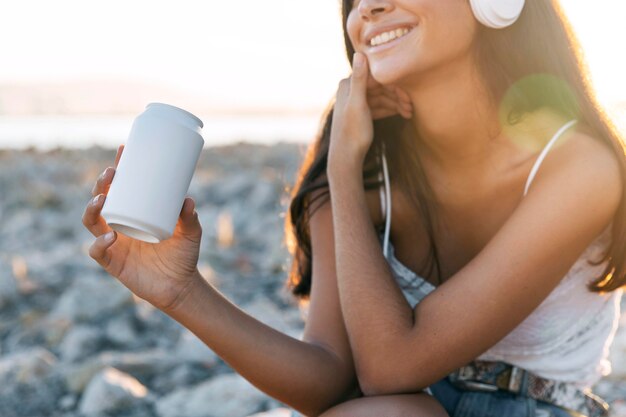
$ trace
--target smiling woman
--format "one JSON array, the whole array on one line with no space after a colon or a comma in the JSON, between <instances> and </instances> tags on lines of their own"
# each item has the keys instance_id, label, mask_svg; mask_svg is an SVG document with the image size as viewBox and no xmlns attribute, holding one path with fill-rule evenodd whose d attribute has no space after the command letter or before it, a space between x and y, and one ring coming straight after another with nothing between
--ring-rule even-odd
<instances>
[{"instance_id":1,"label":"smiling woman","mask_svg":"<svg viewBox=\"0 0 626 417\"><path fill-rule=\"evenodd\" d=\"M141 298L153 304L189 329L237 372L262 391L307 417L404 416L462 417L607 416L606 404L591 392L594 384L611 370L607 355L618 321L626 264L626 153L622 139L595 100L578 42L557 0L363 0L342 2L345 48L355 71L338 83L337 92L301 168L285 224L287 244L294 256L289 284L295 296L309 303L305 329L301 341L262 323L233 304L202 276L197 266L203 231L193 198L186 198L172 238L152 245L112 231L100 213L117 168L111 166L98 178L83 214L83 224L96 237L88 252L103 268ZM391 30L413 28L390 42ZM124 151L119 147L115 167Z\"/></svg>"},{"instance_id":2,"label":"smiling woman","mask_svg":"<svg viewBox=\"0 0 626 417\"><path fill-rule=\"evenodd\" d=\"M360 416L375 408L378 415L421 415L434 397L450 416L607 415L607 405L590 391L594 384L611 370L607 355L619 318L619 303L626 280L626 211L625 207L626 159L623 139L595 98L580 45L558 1L422 0L344 0L342 4L345 47L349 61L361 54L366 58L369 80L366 86L356 68L350 79L341 81L336 98L326 111L317 141L310 148L293 191L286 232L294 259L288 284L296 296L307 302L309 311L303 340L327 347L353 372L361 395L328 410L324 416ZM374 117L374 92L383 87L409 96L412 117ZM412 409L398 412L400 395L409 395ZM373 126L363 116L372 110Z\"/></svg>"}]
</instances>

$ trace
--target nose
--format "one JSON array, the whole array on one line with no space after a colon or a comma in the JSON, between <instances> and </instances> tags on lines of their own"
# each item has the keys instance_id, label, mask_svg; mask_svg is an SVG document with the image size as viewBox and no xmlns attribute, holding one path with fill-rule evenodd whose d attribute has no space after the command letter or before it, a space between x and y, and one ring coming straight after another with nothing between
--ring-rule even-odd
<instances>
[{"instance_id":1,"label":"nose","mask_svg":"<svg viewBox=\"0 0 626 417\"><path fill-rule=\"evenodd\" d=\"M359 14L364 20L369 20L373 18L377 15L382 13L389 12L393 7L392 3L387 0L362 0L359 2L358 9Z\"/></svg>"}]
</instances>

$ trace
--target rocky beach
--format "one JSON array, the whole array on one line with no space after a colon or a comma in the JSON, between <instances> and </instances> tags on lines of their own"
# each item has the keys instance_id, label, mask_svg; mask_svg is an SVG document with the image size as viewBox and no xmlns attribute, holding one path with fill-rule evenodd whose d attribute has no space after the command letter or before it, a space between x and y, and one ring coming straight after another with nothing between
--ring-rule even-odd
<instances>
[{"instance_id":1,"label":"rocky beach","mask_svg":"<svg viewBox=\"0 0 626 417\"><path fill-rule=\"evenodd\" d=\"M87 252L94 238L80 221L97 176L114 162L115 150L93 147L87 149L19 150L0 150L0 417L47 417L112 416L145 417L289 417L289 408L251 385L180 324L133 294L92 260ZM306 150L305 145L282 143L270 145L240 144L204 148L188 193L195 200L203 230L199 269L204 277L237 306L259 320L295 338L301 337L306 311L284 287L291 259L284 242L284 224L291 188ZM612 370L593 390L612 404L611 417L626 417L626 314L622 315L620 327L611 349ZM621 311L626 311L626 298Z\"/></svg>"}]
</instances>

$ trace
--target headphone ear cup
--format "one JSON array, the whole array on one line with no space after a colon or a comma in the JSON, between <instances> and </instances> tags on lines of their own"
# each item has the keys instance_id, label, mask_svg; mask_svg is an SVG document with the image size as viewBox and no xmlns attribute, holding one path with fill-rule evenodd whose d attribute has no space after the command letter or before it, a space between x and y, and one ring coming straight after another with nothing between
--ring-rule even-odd
<instances>
[{"instance_id":1,"label":"headphone ear cup","mask_svg":"<svg viewBox=\"0 0 626 417\"><path fill-rule=\"evenodd\" d=\"M488 27L498 29L512 25L520 16L525 4L525 0L470 0L470 4L475 17L479 22Z\"/></svg>"}]
</instances>

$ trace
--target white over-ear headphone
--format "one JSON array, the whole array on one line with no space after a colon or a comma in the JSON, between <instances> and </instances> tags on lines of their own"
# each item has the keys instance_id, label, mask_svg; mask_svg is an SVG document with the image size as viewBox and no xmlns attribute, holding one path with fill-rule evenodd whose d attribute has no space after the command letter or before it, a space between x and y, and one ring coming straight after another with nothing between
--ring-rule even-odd
<instances>
[{"instance_id":1,"label":"white over-ear headphone","mask_svg":"<svg viewBox=\"0 0 626 417\"><path fill-rule=\"evenodd\" d=\"M479 22L488 27L498 29L512 25L519 17L525 4L525 0L470 0L471 7L475 17Z\"/></svg>"}]
</instances>

